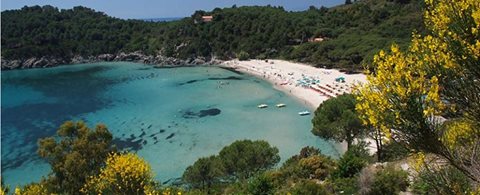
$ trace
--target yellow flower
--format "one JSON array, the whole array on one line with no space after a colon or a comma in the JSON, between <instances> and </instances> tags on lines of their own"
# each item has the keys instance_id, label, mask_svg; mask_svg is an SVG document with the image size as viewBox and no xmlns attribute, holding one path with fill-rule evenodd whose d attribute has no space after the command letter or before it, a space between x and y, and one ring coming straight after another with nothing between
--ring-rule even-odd
<instances>
[{"instance_id":1,"label":"yellow flower","mask_svg":"<svg viewBox=\"0 0 480 195\"><path fill-rule=\"evenodd\" d=\"M451 112L456 105L447 105L442 99L442 82L448 80L447 76L456 79L464 74L463 65L471 63L477 64L480 57L480 40L477 34L480 29L480 0L456 0L450 1L426 0L427 9L424 16L426 25L432 33L426 37L413 32L411 46L405 51L401 51L397 45L392 45L389 52L381 51L374 57L373 63L374 71L367 76L368 83L361 86L356 90L357 96L357 109L364 124L373 126L382 130L385 134L389 134L391 129L404 125L407 121L401 119L408 118L411 113L402 112L416 105L418 109L409 109L416 110L426 118L441 114L448 108L452 107ZM467 30L458 30L454 26L464 26ZM465 35L471 33L477 36Z\"/></svg>"},{"instance_id":2,"label":"yellow flower","mask_svg":"<svg viewBox=\"0 0 480 195\"><path fill-rule=\"evenodd\" d=\"M113 154L108 157L106 161L106 166L101 171L99 175L91 178L90 179L81 190L84 194L90 191L96 191L102 195L104 191L123 192L137 192L141 190L150 194L155 194L154 187L150 186L153 182L153 176L151 168L147 162L133 153L128 153L126 154Z\"/></svg>"}]
</instances>

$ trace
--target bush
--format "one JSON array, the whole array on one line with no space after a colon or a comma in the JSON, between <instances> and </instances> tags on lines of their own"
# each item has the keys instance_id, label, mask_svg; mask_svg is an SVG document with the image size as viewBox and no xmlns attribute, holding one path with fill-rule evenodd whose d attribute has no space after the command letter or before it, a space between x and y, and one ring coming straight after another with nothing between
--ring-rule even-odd
<instances>
[{"instance_id":1,"label":"bush","mask_svg":"<svg viewBox=\"0 0 480 195\"><path fill-rule=\"evenodd\" d=\"M259 194L263 195L272 194L275 192L274 183L273 185L273 180L269 175L265 174L261 174L251 179L248 183L248 188L247 186L248 194Z\"/></svg>"},{"instance_id":2,"label":"bush","mask_svg":"<svg viewBox=\"0 0 480 195\"><path fill-rule=\"evenodd\" d=\"M335 177L346 178L352 177L356 174L360 172L368 163L369 159L368 151L365 149L365 145L364 144L360 144L358 145L353 145L340 159L338 163L338 167L334 174Z\"/></svg>"},{"instance_id":3,"label":"bush","mask_svg":"<svg viewBox=\"0 0 480 195\"><path fill-rule=\"evenodd\" d=\"M317 179L322 180L326 179L335 168L335 163L328 157L321 155L315 155L310 157L301 159L299 162L300 166L301 166L304 177L304 178L313 179Z\"/></svg>"},{"instance_id":4,"label":"bush","mask_svg":"<svg viewBox=\"0 0 480 195\"><path fill-rule=\"evenodd\" d=\"M243 51L242 51L238 53L237 53L236 57L241 61L247 60L251 57L250 56L247 52Z\"/></svg>"},{"instance_id":5,"label":"bush","mask_svg":"<svg viewBox=\"0 0 480 195\"><path fill-rule=\"evenodd\" d=\"M468 178L460 171L453 167L449 166L439 170L424 170L420 171L418 175L415 179L412 185L413 191L417 194L469 194L472 190Z\"/></svg>"},{"instance_id":6,"label":"bush","mask_svg":"<svg viewBox=\"0 0 480 195\"><path fill-rule=\"evenodd\" d=\"M401 191L405 191L408 186L408 175L406 171L395 169L395 168L391 166L387 166L385 169L378 172L375 175L373 183L371 190L369 194L374 195L394 194L398 194Z\"/></svg>"},{"instance_id":7,"label":"bush","mask_svg":"<svg viewBox=\"0 0 480 195\"><path fill-rule=\"evenodd\" d=\"M329 176L332 173L336 166L336 164L331 158L324 155L318 149L311 147L303 147L299 155L294 155L283 164L279 171L279 175L285 179L289 178L293 180L304 179L318 179L323 180Z\"/></svg>"},{"instance_id":8,"label":"bush","mask_svg":"<svg viewBox=\"0 0 480 195\"><path fill-rule=\"evenodd\" d=\"M362 170L359 175L357 181L358 181L359 191L358 189L358 194L367 194L370 192L372 184L373 184L374 180L374 175L376 170L374 166L368 166L363 169Z\"/></svg>"},{"instance_id":9,"label":"bush","mask_svg":"<svg viewBox=\"0 0 480 195\"><path fill-rule=\"evenodd\" d=\"M335 178L333 181L333 189L336 194L355 194L357 193L359 189L358 185L357 178L353 177L349 178Z\"/></svg>"},{"instance_id":10,"label":"bush","mask_svg":"<svg viewBox=\"0 0 480 195\"><path fill-rule=\"evenodd\" d=\"M260 59L263 60L267 59L267 55L263 53L258 55L257 54L256 59Z\"/></svg>"},{"instance_id":11,"label":"bush","mask_svg":"<svg viewBox=\"0 0 480 195\"><path fill-rule=\"evenodd\" d=\"M154 181L151 167L144 159L132 153L127 153L125 154L113 154L108 157L106 161L106 166L102 169L98 175L90 177L80 191L85 194L149 194L157 191L158 184Z\"/></svg>"},{"instance_id":12,"label":"bush","mask_svg":"<svg viewBox=\"0 0 480 195\"><path fill-rule=\"evenodd\" d=\"M318 184L311 180L302 180L302 181L294 185L296 186L291 190L291 194L294 195L320 195L331 194L323 186Z\"/></svg>"}]
</instances>

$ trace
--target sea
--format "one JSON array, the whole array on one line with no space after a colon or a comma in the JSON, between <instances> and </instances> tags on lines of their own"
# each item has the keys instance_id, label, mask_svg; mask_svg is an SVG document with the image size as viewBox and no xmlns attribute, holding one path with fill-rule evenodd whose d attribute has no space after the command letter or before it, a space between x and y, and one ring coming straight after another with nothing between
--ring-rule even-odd
<instances>
[{"instance_id":1,"label":"sea","mask_svg":"<svg viewBox=\"0 0 480 195\"><path fill-rule=\"evenodd\" d=\"M4 183L13 187L37 181L50 173L50 165L36 154L38 139L55 135L57 129L64 122L70 120L82 120L92 128L97 124L105 124L114 136L114 143L121 149L136 153L150 163L156 178L166 184L178 181L185 169L199 158L216 154L224 147L237 140L265 140L279 149L282 162L296 154L305 146L313 146L319 149L325 154L337 159L339 155L339 145L314 136L311 132L311 116L299 116L298 112L310 109L307 106L284 93L273 88L271 84L255 77L232 70L213 66L166 68L156 68L150 65L126 62L115 62L58 66L51 68L1 71L1 175ZM268 104L269 108L261 109L256 107L260 104ZM287 104L283 109L275 106L280 103Z\"/></svg>"}]
</instances>

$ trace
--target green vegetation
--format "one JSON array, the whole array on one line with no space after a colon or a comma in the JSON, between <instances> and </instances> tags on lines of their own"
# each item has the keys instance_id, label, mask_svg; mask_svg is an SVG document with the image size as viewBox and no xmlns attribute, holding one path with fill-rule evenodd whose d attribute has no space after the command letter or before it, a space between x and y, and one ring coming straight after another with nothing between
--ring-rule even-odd
<instances>
[{"instance_id":1,"label":"green vegetation","mask_svg":"<svg viewBox=\"0 0 480 195\"><path fill-rule=\"evenodd\" d=\"M280 157L278 154L279 150L275 147L271 147L268 142L264 141L257 141L243 140L241 141L236 141L230 145L225 147L220 151L219 156L224 165L226 169L228 174L234 178L232 179L244 179L248 178L254 174L258 172L266 170L271 168L275 165L280 161Z\"/></svg>"},{"instance_id":2,"label":"green vegetation","mask_svg":"<svg viewBox=\"0 0 480 195\"><path fill-rule=\"evenodd\" d=\"M88 177L99 173L101 168L104 164L108 154L115 151L112 145L112 135L104 125L97 125L95 129L89 129L85 123L68 121L61 125L57 132L57 136L40 139L39 144L38 154L48 162L51 166L52 172L43 182L46 188L58 192L73 194L78 192L84 185Z\"/></svg>"},{"instance_id":3,"label":"green vegetation","mask_svg":"<svg viewBox=\"0 0 480 195\"><path fill-rule=\"evenodd\" d=\"M382 51L373 58L373 70L367 77L368 81L358 90L358 94L356 107L363 122L381 131L387 138L403 145L416 155L417 160L415 168L417 172L439 172L450 165L455 171L449 172L454 175L463 174L468 180L468 185L475 189L473 194L480 194L480 157L479 153L480 139L480 91L479 85L480 75L479 69L480 59L480 2L475 0L457 1L448 1L432 0L426 2L425 22L429 32L426 36L415 34L408 48L403 50L394 44L388 52ZM434 177L444 177L435 181L444 183L434 185L447 186L450 190L435 190L440 193L465 193L463 185L450 185L452 179L442 174L437 174ZM457 180L462 177L455 176L453 180Z\"/></svg>"},{"instance_id":4,"label":"green vegetation","mask_svg":"<svg viewBox=\"0 0 480 195\"><path fill-rule=\"evenodd\" d=\"M346 94L333 98L327 100L320 105L315 112L315 116L312 120L313 126L312 133L322 138L335 140L339 142L346 141L348 148L351 146L355 138L357 138L363 134L363 127L361 122L356 113L355 108L355 100L354 96L350 94Z\"/></svg>"},{"instance_id":5,"label":"green vegetation","mask_svg":"<svg viewBox=\"0 0 480 195\"><path fill-rule=\"evenodd\" d=\"M88 8L80 7L64 10L60 10L51 6L36 6L2 12L1 23L2 30L1 34L2 58L7 59L24 59L32 57L52 56L68 59L76 55L87 56L111 53L141 51L147 54L161 54L165 56L186 59L201 56L209 58L213 56L222 59L237 57L241 59L256 58L281 58L309 63L318 66L336 67L359 70L362 62L369 58L377 51L395 42L404 46L411 38L412 29L423 32L421 16L422 2L414 0L409 3L401 3L384 0L377 1L365 0L332 8L316 8L312 6L308 10L299 12L289 12L280 7L264 6L238 7L215 9L210 12L197 11L190 17L178 21L157 23L113 18ZM213 15L213 22L201 22L201 15ZM317 36L326 40L320 42L308 42Z\"/></svg>"},{"instance_id":6,"label":"green vegetation","mask_svg":"<svg viewBox=\"0 0 480 195\"><path fill-rule=\"evenodd\" d=\"M240 51L236 56L239 60L244 61L244 60L248 60L250 57L248 53L243 51Z\"/></svg>"},{"instance_id":7,"label":"green vegetation","mask_svg":"<svg viewBox=\"0 0 480 195\"><path fill-rule=\"evenodd\" d=\"M216 155L199 159L185 170L182 178L183 184L179 186L161 186L159 181L155 180L150 166L147 162L135 154L126 152L116 152L111 142L111 134L104 125L99 125L93 130L89 128L82 122L73 122L69 121L62 124L57 133L58 139L46 138L39 141L39 154L46 159L52 166L52 172L49 176L38 183L34 183L15 189L15 194L162 194L288 194L335 194L341 191L348 192L354 192L359 188L357 183L358 173L361 168L366 166L370 158L366 152L364 144L354 145L342 157L338 162L322 154L320 150L312 147L304 147L298 155L293 156L279 167L274 167L279 161L278 149L271 146L265 141L255 141L245 140L237 141L225 147ZM383 180L399 181L387 175L378 176ZM396 190L404 188L392 182L388 185ZM7 191L9 187L2 185L0 189ZM358 160L351 160L353 155Z\"/></svg>"},{"instance_id":8,"label":"green vegetation","mask_svg":"<svg viewBox=\"0 0 480 195\"><path fill-rule=\"evenodd\" d=\"M139 192L147 194L155 192L158 188L158 184L153 179L153 174L150 165L145 161L143 159L132 153L128 153L124 154L111 154L106 160L106 165L101 170L99 174L89 178L83 187L80 192L87 194L138 194Z\"/></svg>"},{"instance_id":9,"label":"green vegetation","mask_svg":"<svg viewBox=\"0 0 480 195\"><path fill-rule=\"evenodd\" d=\"M413 190L416 194L468 194L472 192L472 188L470 184L468 177L463 173L457 169L451 166L447 166L445 167L438 167L432 168L428 170L424 169L420 171L418 175L415 179L412 186Z\"/></svg>"},{"instance_id":10,"label":"green vegetation","mask_svg":"<svg viewBox=\"0 0 480 195\"><path fill-rule=\"evenodd\" d=\"M291 192L292 195L321 195L330 194L322 185L318 184L313 181L309 180L301 180L300 182L296 184L293 188Z\"/></svg>"},{"instance_id":11,"label":"green vegetation","mask_svg":"<svg viewBox=\"0 0 480 195\"><path fill-rule=\"evenodd\" d=\"M51 149L55 148L61 158L52 165L52 174L38 183L34 183L15 189L15 194L49 194L53 193L82 194L235 194L352 194L360 192L364 194L395 194L401 191L405 191L410 184L407 178L407 173L399 169L398 163L390 163L384 168L369 164L372 159L368 154L364 143L353 145L339 160L335 160L322 154L320 150L312 147L304 147L299 154L288 159L279 167L274 167L279 161L278 150L264 141L253 141L247 140L237 141L225 147L216 155L200 159L186 169L182 178L183 183L179 186L161 186L159 181L154 180L152 170L147 162L133 153L119 152L114 151L110 141L112 136L104 125L97 125L95 130L88 129L83 122L67 122L60 127L58 134L61 138L55 147L47 147ZM454 169L441 169L436 173L428 171L421 173L414 181L412 188L417 193L472 191L467 177ZM82 163L75 169L64 165L63 158L73 158ZM71 155L79 151L89 154L93 151L103 156L87 158ZM64 182L59 182L57 174L66 172L71 173ZM39 153L45 150L46 138L40 141L41 146ZM66 151L71 145L78 149L71 151ZM62 165L67 169L60 171L55 169ZM84 144L87 137L91 141L88 146ZM433 177L429 174L440 174L443 177ZM8 187L2 185L2 190L8 191ZM83 166L88 163L91 167Z\"/></svg>"},{"instance_id":12,"label":"green vegetation","mask_svg":"<svg viewBox=\"0 0 480 195\"><path fill-rule=\"evenodd\" d=\"M396 169L392 167L386 167L384 170L378 171L375 175L372 186L371 190L368 194L375 195L393 194L397 194L401 191L405 191L408 186L408 175L406 171Z\"/></svg>"},{"instance_id":13,"label":"green vegetation","mask_svg":"<svg viewBox=\"0 0 480 195\"><path fill-rule=\"evenodd\" d=\"M148 24L144 22L131 20L123 20L109 17L104 14L85 7L74 7L73 9L61 10L51 6L35 6L31 7L25 7L20 10L3 11L1 14L2 18L2 30L1 35L2 57L8 59L22 59L32 57L52 56L55 57L72 57L76 55L88 56L106 53L116 53L120 51L129 51L142 50L146 52L153 52L157 48L149 48L148 41L154 41L150 38L152 29L158 24Z\"/></svg>"},{"instance_id":14,"label":"green vegetation","mask_svg":"<svg viewBox=\"0 0 480 195\"><path fill-rule=\"evenodd\" d=\"M340 178L349 178L353 177L358 173L365 167L368 165L369 161L369 156L368 152L365 148L365 144L361 143L363 144L357 145L353 145L350 149L345 152L343 156L339 159L338 166L335 172L334 171L334 176Z\"/></svg>"},{"instance_id":15,"label":"green vegetation","mask_svg":"<svg viewBox=\"0 0 480 195\"><path fill-rule=\"evenodd\" d=\"M183 179L190 184L192 188L209 189L214 183L220 183L220 178L226 175L224 166L220 160L217 156L209 156L211 157L202 158L198 159L193 165L188 167L185 171L183 175Z\"/></svg>"}]
</instances>

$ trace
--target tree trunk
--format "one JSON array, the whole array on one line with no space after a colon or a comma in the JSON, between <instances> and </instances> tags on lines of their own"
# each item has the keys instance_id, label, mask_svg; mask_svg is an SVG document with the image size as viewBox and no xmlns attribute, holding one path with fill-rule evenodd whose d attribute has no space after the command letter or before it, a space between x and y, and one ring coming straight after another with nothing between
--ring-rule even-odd
<instances>
[{"instance_id":1,"label":"tree trunk","mask_svg":"<svg viewBox=\"0 0 480 195\"><path fill-rule=\"evenodd\" d=\"M347 149L348 151L351 147L353 140L353 138L351 134L350 133L349 131L346 136L345 142L346 140L347 144Z\"/></svg>"},{"instance_id":2,"label":"tree trunk","mask_svg":"<svg viewBox=\"0 0 480 195\"><path fill-rule=\"evenodd\" d=\"M383 152L383 147L381 131L375 128L371 128L370 133L371 131L370 137L374 139L375 141L376 146L377 150L377 161L382 161L384 157Z\"/></svg>"}]
</instances>

